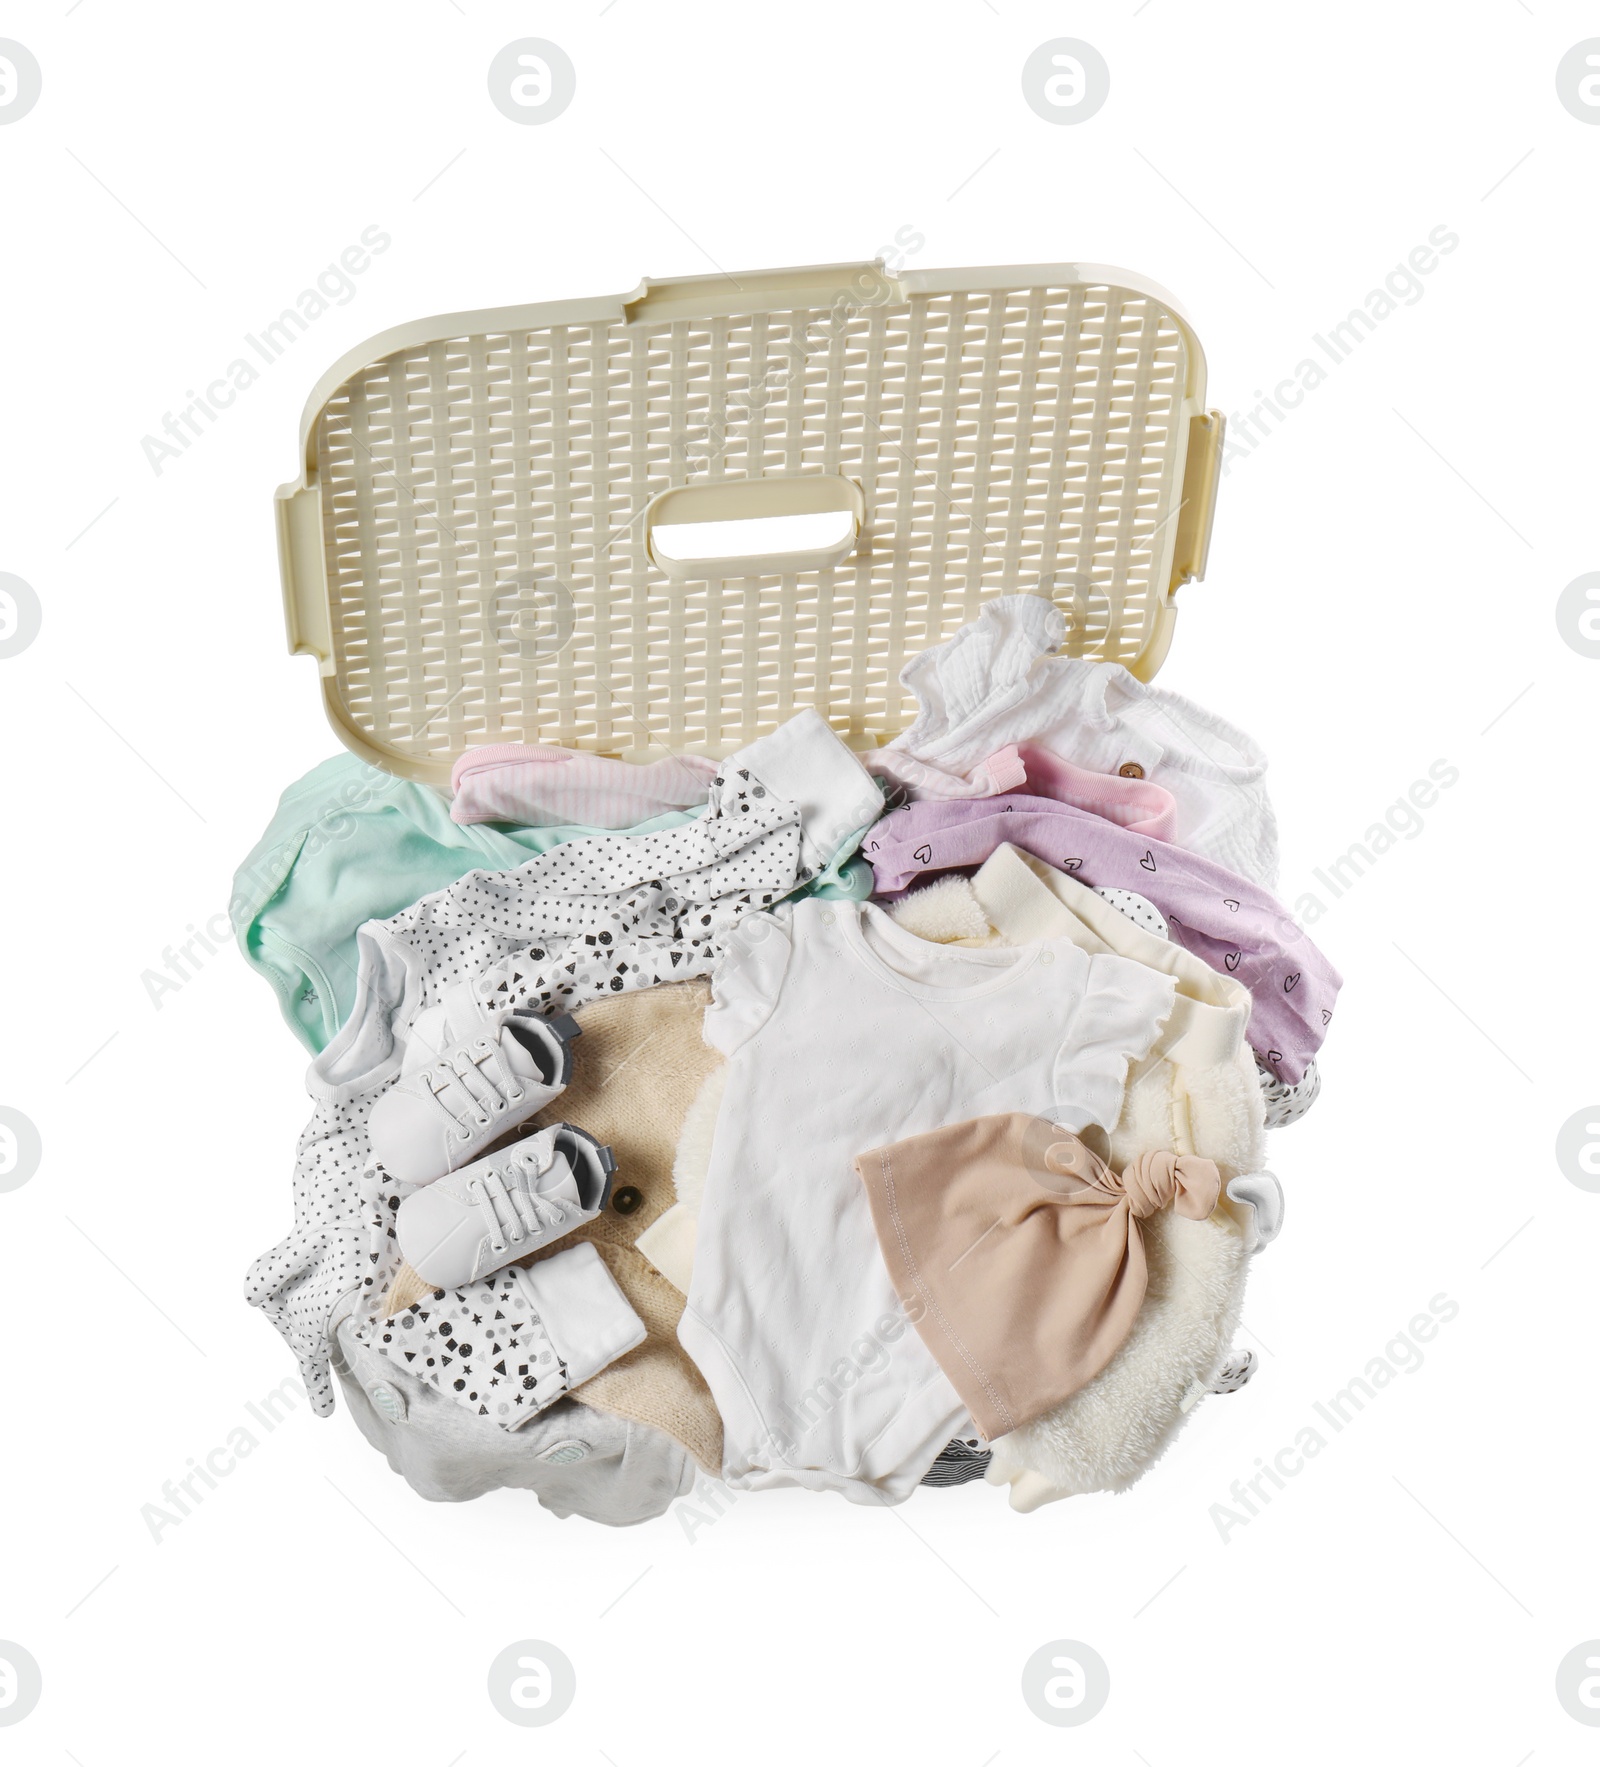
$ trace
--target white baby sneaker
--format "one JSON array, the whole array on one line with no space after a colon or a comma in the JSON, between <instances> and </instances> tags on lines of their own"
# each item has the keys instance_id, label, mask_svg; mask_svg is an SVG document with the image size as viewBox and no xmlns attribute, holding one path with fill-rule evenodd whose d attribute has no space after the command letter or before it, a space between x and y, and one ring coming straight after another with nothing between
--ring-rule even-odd
<instances>
[{"instance_id":1,"label":"white baby sneaker","mask_svg":"<svg viewBox=\"0 0 1600 1767\"><path fill-rule=\"evenodd\" d=\"M598 1215L608 1200L615 1161L610 1148L576 1127L558 1123L444 1177L403 1199L396 1214L396 1231L401 1252L415 1271L436 1288L453 1288L472 1282L557 1240Z\"/></svg>"},{"instance_id":2,"label":"white baby sneaker","mask_svg":"<svg viewBox=\"0 0 1600 1767\"><path fill-rule=\"evenodd\" d=\"M421 1184L473 1162L485 1148L559 1096L570 1080L572 1064L571 1042L582 1033L571 1016L546 1019L528 1012L505 1012L401 1078L374 1104L368 1124L372 1157L395 1179Z\"/></svg>"}]
</instances>

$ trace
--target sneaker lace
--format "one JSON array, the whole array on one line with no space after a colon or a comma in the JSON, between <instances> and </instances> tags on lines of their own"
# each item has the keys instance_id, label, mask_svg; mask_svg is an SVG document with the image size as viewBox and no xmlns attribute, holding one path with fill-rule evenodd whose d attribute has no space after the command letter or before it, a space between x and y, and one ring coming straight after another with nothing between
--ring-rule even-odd
<instances>
[{"instance_id":1,"label":"sneaker lace","mask_svg":"<svg viewBox=\"0 0 1600 1767\"><path fill-rule=\"evenodd\" d=\"M502 1169L515 1175L527 1174L528 1183L507 1184L500 1170L489 1168L468 1181L467 1194L480 1210L495 1253L504 1253L508 1242L514 1245L549 1228L564 1225L569 1213L561 1201L541 1195L534 1187L539 1173L525 1161L509 1160Z\"/></svg>"},{"instance_id":2,"label":"sneaker lace","mask_svg":"<svg viewBox=\"0 0 1600 1767\"><path fill-rule=\"evenodd\" d=\"M519 1101L526 1095L523 1081L507 1069L497 1044L484 1036L456 1049L449 1050L426 1071L427 1091L454 1125L462 1142L472 1139L472 1125L489 1126L494 1115L505 1111L510 1103Z\"/></svg>"}]
</instances>

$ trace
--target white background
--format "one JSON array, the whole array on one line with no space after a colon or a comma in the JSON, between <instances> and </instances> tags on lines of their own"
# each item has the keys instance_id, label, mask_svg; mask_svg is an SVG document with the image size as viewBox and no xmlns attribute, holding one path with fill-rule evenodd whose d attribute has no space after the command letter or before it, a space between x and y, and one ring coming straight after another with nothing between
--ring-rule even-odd
<instances>
[{"instance_id":1,"label":"white background","mask_svg":"<svg viewBox=\"0 0 1600 1767\"><path fill-rule=\"evenodd\" d=\"M1594 1099L1594 707L1600 667L1561 641L1554 604L1565 583L1596 567L1595 215L1600 136L1557 102L1555 66L1600 14L1559 0L1294 8L1268 3L577 4L434 0L234 7L15 2L0 21L45 70L38 107L0 134L4 301L0 564L37 590L43 633L1 669L5 1103L38 1124L44 1163L0 1204L0 1339L5 1345L0 1630L42 1663L44 1700L4 1742L15 1762L338 1759L361 1747L422 1766L505 1757L630 1766L669 1758L1140 1763L1444 1759L1497 1766L1593 1760L1597 1740L1557 1704L1557 1662L1600 1630L1594 1515L1596 1196L1562 1176L1556 1131ZM157 1011L139 978L214 913L284 786L333 750L310 664L284 652L270 494L293 473L299 404L322 369L369 333L436 311L622 291L652 276L868 258L911 226L925 267L1081 260L1131 266L1178 293L1209 352L1211 402L1241 416L1441 225L1460 245L1224 482L1207 582L1190 587L1164 681L1244 725L1273 755L1288 902L1315 888L1329 905L1313 933L1347 978L1320 1105L1275 1142L1289 1225L1253 1272L1245 1319L1263 1368L1240 1396L1206 1401L1167 1458L1133 1491L1015 1515L989 1486L925 1494L892 1515L797 1492L746 1497L692 1540L673 1513L629 1532L555 1521L516 1491L455 1508L416 1499L350 1425L297 1412L159 1544L140 1513L293 1371L283 1344L240 1297L244 1266L287 1229L304 1057L262 983L226 948ZM393 246L183 457L154 474L140 444L372 223ZM1460 1312L1405 1374L1225 1544L1211 1512L1441 1292ZM577 1702L550 1730L513 1730L485 1698L489 1660L525 1637L555 1641L577 1665ZM519 128L488 103L484 72L497 49L527 34L555 39L577 65L577 99L550 125ZM1083 1729L1047 1729L1020 1698L1023 1661L1061 1637L1089 1642L1110 1665L1111 1700ZM1021 97L1026 55L1061 34L1091 41L1111 67L1110 101L1076 127L1043 122ZM1460 780L1337 902L1314 879L1441 758Z\"/></svg>"}]
</instances>

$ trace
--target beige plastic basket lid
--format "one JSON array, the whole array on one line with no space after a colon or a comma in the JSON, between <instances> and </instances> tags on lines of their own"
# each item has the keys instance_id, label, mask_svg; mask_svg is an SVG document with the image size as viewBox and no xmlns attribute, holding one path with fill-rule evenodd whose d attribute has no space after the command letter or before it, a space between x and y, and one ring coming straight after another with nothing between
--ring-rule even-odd
<instances>
[{"instance_id":1,"label":"beige plastic basket lid","mask_svg":"<svg viewBox=\"0 0 1600 1767\"><path fill-rule=\"evenodd\" d=\"M1148 680L1170 644L1176 587L1204 572L1221 452L1222 417L1204 409L1205 360L1191 328L1167 294L1129 272L1079 264L891 273L880 263L645 282L633 295L442 316L383 333L336 364L311 396L303 423L303 477L278 491L280 549L291 650L317 657L329 719L349 748L396 774L442 783L463 748L506 741L544 742L643 759L673 750L726 754L812 704L857 748L890 739L915 712L896 679L905 658L951 634L997 593L1050 595L1067 615L1066 653L1116 660Z\"/></svg>"}]
</instances>

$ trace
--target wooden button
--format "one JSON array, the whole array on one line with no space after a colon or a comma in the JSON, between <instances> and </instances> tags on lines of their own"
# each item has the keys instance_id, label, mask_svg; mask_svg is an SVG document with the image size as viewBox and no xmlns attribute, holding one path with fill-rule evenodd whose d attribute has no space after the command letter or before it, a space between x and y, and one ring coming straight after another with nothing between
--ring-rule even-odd
<instances>
[{"instance_id":1,"label":"wooden button","mask_svg":"<svg viewBox=\"0 0 1600 1767\"><path fill-rule=\"evenodd\" d=\"M1131 779L1141 779L1145 777L1145 772L1143 766L1136 762L1131 761L1123 763L1119 768L1118 772L1120 777Z\"/></svg>"}]
</instances>

